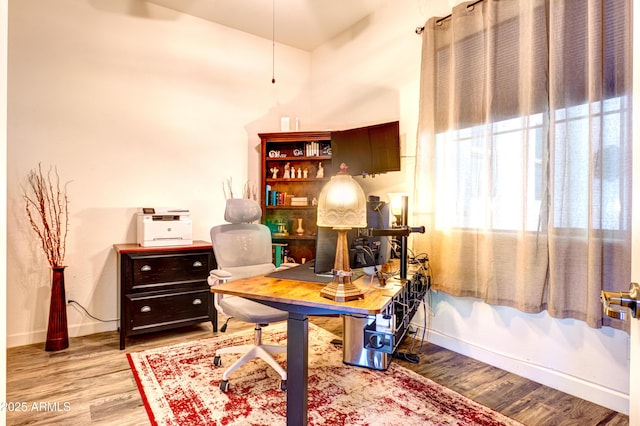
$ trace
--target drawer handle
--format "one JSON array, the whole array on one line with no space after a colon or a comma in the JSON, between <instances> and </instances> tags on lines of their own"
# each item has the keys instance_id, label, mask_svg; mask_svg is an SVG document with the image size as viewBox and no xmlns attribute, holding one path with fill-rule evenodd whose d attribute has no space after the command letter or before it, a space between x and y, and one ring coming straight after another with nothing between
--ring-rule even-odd
<instances>
[{"instance_id":1,"label":"drawer handle","mask_svg":"<svg viewBox=\"0 0 640 426\"><path fill-rule=\"evenodd\" d=\"M198 298L196 299L194 299L192 303L194 305L200 305L202 304L202 300Z\"/></svg>"},{"instance_id":2,"label":"drawer handle","mask_svg":"<svg viewBox=\"0 0 640 426\"><path fill-rule=\"evenodd\" d=\"M147 265L143 265L141 268L142 273L143 272L146 272L151 271L151 266Z\"/></svg>"},{"instance_id":3,"label":"drawer handle","mask_svg":"<svg viewBox=\"0 0 640 426\"><path fill-rule=\"evenodd\" d=\"M193 267L201 267L203 266L202 262L198 261L196 261L193 263Z\"/></svg>"},{"instance_id":4,"label":"drawer handle","mask_svg":"<svg viewBox=\"0 0 640 426\"><path fill-rule=\"evenodd\" d=\"M146 305L142 307L141 306L140 312L145 313L147 313L151 311L151 307L147 305Z\"/></svg>"}]
</instances>

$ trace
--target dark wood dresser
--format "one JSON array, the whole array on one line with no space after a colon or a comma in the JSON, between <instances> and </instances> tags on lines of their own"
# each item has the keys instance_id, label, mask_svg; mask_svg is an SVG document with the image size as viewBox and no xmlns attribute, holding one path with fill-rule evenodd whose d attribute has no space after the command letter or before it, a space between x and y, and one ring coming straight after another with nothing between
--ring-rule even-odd
<instances>
[{"instance_id":1,"label":"dark wood dresser","mask_svg":"<svg viewBox=\"0 0 640 426\"><path fill-rule=\"evenodd\" d=\"M195 240L193 244L181 246L153 247L142 247L138 244L114 244L117 256L119 288L120 350L124 349L127 337L129 336L170 329L208 321L212 322L213 330L217 332L217 314L207 280L210 271L216 267L211 243Z\"/></svg>"}]
</instances>

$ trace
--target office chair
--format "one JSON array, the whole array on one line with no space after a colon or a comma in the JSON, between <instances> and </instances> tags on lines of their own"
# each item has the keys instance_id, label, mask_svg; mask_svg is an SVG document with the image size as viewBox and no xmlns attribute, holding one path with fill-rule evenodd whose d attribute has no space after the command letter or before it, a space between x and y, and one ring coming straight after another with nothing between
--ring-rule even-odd
<instances>
[{"instance_id":1,"label":"office chair","mask_svg":"<svg viewBox=\"0 0 640 426\"><path fill-rule=\"evenodd\" d=\"M230 223L212 227L210 232L213 249L218 269L211 271L208 280L210 286L237 279L261 275L275 271L276 267L272 262L272 240L269 228L261 224L253 223L261 218L261 208L257 202L247 199L227 199L224 218ZM272 357L272 353L286 353L286 346L276 345L266 345L262 343L262 328L270 323L282 321L288 319L288 313L244 298L215 293L214 302L217 311L228 317L220 331L225 331L228 321L232 318L255 324L254 344L217 349L214 359L214 366L221 366L221 354L244 354L224 372L220 388L223 392L227 392L229 387L228 378L237 369L254 358L260 358L267 362L282 377L280 389L286 390L287 374L281 365Z\"/></svg>"}]
</instances>

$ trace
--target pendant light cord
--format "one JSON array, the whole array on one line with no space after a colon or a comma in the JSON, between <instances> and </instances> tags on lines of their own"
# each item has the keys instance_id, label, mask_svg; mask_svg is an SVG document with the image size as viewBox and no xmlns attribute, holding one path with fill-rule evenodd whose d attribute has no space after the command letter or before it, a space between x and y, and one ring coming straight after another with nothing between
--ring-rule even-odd
<instances>
[{"instance_id":1,"label":"pendant light cord","mask_svg":"<svg viewBox=\"0 0 640 426\"><path fill-rule=\"evenodd\" d=\"M271 79L272 84L275 84L275 0L273 0L272 5L272 81Z\"/></svg>"}]
</instances>

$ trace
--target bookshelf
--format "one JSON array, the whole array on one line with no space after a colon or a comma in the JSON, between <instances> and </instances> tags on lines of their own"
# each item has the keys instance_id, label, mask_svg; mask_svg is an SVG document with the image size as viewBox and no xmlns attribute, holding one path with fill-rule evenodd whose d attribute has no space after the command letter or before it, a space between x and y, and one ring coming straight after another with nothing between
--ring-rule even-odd
<instances>
[{"instance_id":1,"label":"bookshelf","mask_svg":"<svg viewBox=\"0 0 640 426\"><path fill-rule=\"evenodd\" d=\"M269 227L275 244L287 244L281 250L297 263L315 258L315 242L317 230L316 221L316 200L323 186L336 171L332 163L331 132L280 132L278 133L260 133L261 145L261 192L262 222Z\"/></svg>"}]
</instances>

